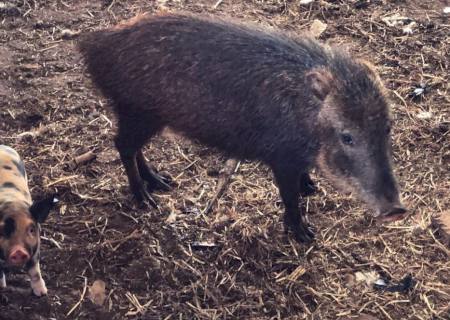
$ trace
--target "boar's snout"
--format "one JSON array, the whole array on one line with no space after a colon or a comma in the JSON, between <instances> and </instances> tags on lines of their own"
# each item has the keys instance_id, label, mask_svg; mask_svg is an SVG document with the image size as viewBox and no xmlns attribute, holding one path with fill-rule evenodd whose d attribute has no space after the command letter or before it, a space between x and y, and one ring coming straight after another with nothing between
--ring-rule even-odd
<instances>
[{"instance_id":1,"label":"boar's snout","mask_svg":"<svg viewBox=\"0 0 450 320\"><path fill-rule=\"evenodd\" d=\"M30 259L30 255L22 248L19 247L12 250L11 254L9 255L8 262L10 265L17 266L21 266L25 264Z\"/></svg>"},{"instance_id":2,"label":"boar's snout","mask_svg":"<svg viewBox=\"0 0 450 320\"><path fill-rule=\"evenodd\" d=\"M386 222L393 221L401 220L402 219L406 216L407 210L401 203L398 203L384 209L380 210L379 214L377 218L382 221Z\"/></svg>"}]
</instances>

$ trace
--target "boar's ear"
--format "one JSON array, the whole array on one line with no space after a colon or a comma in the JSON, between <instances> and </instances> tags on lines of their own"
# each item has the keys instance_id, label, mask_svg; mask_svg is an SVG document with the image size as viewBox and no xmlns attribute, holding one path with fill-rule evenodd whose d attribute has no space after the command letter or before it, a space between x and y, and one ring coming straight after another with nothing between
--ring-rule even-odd
<instances>
[{"instance_id":1,"label":"boar's ear","mask_svg":"<svg viewBox=\"0 0 450 320\"><path fill-rule=\"evenodd\" d=\"M378 74L374 65L368 61L363 59L357 59L357 61L365 70L366 71L373 76L378 77Z\"/></svg>"},{"instance_id":2,"label":"boar's ear","mask_svg":"<svg viewBox=\"0 0 450 320\"><path fill-rule=\"evenodd\" d=\"M375 83L379 84L380 89L381 88L384 88L380 77L377 71L376 72L376 67L371 63L363 59L357 59L357 62L363 67L364 71L366 71L369 76Z\"/></svg>"},{"instance_id":3,"label":"boar's ear","mask_svg":"<svg viewBox=\"0 0 450 320\"><path fill-rule=\"evenodd\" d=\"M315 68L306 74L306 79L307 83L311 89L315 97L323 101L326 97L331 89L333 78L330 72L324 68Z\"/></svg>"},{"instance_id":4,"label":"boar's ear","mask_svg":"<svg viewBox=\"0 0 450 320\"><path fill-rule=\"evenodd\" d=\"M38 201L34 202L33 203L29 210L33 218L36 222L41 223L45 221L48 216L50 211L55 205L59 200L56 197L56 195L53 195Z\"/></svg>"}]
</instances>

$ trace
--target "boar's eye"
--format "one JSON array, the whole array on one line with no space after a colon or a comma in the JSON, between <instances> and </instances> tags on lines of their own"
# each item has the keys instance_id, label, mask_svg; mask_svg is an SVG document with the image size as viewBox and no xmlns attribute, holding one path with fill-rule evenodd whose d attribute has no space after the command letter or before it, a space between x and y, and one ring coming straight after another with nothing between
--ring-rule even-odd
<instances>
[{"instance_id":1,"label":"boar's eye","mask_svg":"<svg viewBox=\"0 0 450 320\"><path fill-rule=\"evenodd\" d=\"M353 143L353 138L350 134L346 133L342 133L344 134L341 134L341 140L343 144L348 145L353 145L354 141Z\"/></svg>"}]
</instances>

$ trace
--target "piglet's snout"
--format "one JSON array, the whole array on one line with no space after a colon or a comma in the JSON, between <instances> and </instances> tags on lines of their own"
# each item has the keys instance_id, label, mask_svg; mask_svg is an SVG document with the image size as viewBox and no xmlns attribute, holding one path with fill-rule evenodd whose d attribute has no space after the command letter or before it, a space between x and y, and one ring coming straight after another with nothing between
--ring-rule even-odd
<instances>
[{"instance_id":1,"label":"piglet's snout","mask_svg":"<svg viewBox=\"0 0 450 320\"><path fill-rule=\"evenodd\" d=\"M25 264L30 259L30 255L27 252L23 247L15 247L11 252L8 259L8 263L14 266L21 266Z\"/></svg>"}]
</instances>

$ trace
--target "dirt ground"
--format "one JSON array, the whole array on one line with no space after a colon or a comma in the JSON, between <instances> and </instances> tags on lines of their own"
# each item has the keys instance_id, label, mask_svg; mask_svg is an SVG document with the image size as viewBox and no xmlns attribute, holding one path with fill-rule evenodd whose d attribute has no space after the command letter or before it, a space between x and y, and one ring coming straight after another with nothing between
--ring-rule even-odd
<instances>
[{"instance_id":1,"label":"dirt ground","mask_svg":"<svg viewBox=\"0 0 450 320\"><path fill-rule=\"evenodd\" d=\"M0 319L329 319L354 319L369 314L379 319L450 319L450 252L431 224L433 216L450 208L450 175L449 14L442 13L447 1L325 0L302 4L301 0L198 1L134 0L72 1L18 0L0 2L0 143L12 146L23 156L29 174L33 197L55 191L60 194L61 204L43 226L42 269L50 294L41 298L32 296L26 275L20 271L7 274L8 288L0 292ZM317 239L312 246L299 245L283 233L280 200L270 172L264 165L243 161L216 209L207 216L200 213L214 192L218 174L226 160L214 151L172 135L159 136L147 146L146 155L157 167L170 173L179 185L172 191L154 195L161 207L159 211L136 206L131 199L123 169L113 144L114 120L105 107L106 103L93 89L73 42L78 33L110 26L141 12L154 12L162 9L212 13L239 18L300 33L308 31L315 18L327 24L322 40L349 46L356 53L375 63L393 99L395 165L402 189L402 197L412 213L406 220L386 225L376 224L364 205L350 197L340 195L315 173L320 192L306 200L309 217L317 232ZM358 279L371 272L395 285L411 274L410 287L399 291L379 290ZM92 303L89 288L96 279L106 282L106 299L103 305ZM95 160L76 166L73 159L89 151L97 155ZM384 19L396 15L407 19ZM412 34L402 30L411 26Z\"/></svg>"}]
</instances>

